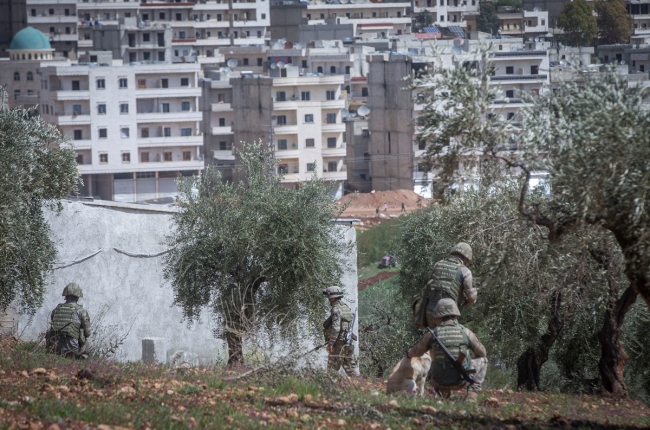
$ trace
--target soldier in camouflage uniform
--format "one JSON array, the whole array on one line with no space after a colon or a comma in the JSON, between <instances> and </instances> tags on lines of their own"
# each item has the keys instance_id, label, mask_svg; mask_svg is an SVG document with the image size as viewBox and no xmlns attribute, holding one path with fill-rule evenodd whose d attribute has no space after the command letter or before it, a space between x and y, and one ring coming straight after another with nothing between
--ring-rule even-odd
<instances>
[{"instance_id":1,"label":"soldier in camouflage uniform","mask_svg":"<svg viewBox=\"0 0 650 430\"><path fill-rule=\"evenodd\" d=\"M452 364L438 344L427 331L420 341L407 352L406 356L410 358L423 356L429 350L432 362L429 374L429 379L433 386L442 393L445 397L449 397L450 391L468 388L467 401L476 403L477 395L485 378L488 363L485 348L473 332L458 323L457 318L460 314L457 306L453 299L444 298L439 300L434 311L435 317L441 319L440 323L433 331L440 340L456 359L461 352L466 356L464 364L467 369L473 369L477 372L473 375L476 382L468 387L467 381L463 380L459 371L454 368ZM470 359L470 350L476 358Z\"/></svg>"},{"instance_id":2,"label":"soldier in camouflage uniform","mask_svg":"<svg viewBox=\"0 0 650 430\"><path fill-rule=\"evenodd\" d=\"M351 309L342 301L343 293L340 287L336 286L332 286L322 292L329 300L331 306L331 312L330 316L323 324L325 339L327 343L326 347L329 354L328 361L328 369L338 371L342 366L348 376L359 376L359 372L357 359L354 353L354 344L346 345L345 342L348 332L354 328L350 326L352 321L353 315ZM352 334L352 340L356 341L356 336Z\"/></svg>"},{"instance_id":3,"label":"soldier in camouflage uniform","mask_svg":"<svg viewBox=\"0 0 650 430\"><path fill-rule=\"evenodd\" d=\"M60 304L51 312L51 326L46 335L46 344L49 351L70 358L86 358L84 351L86 340L91 334L90 329L90 319L88 313L81 305L77 303L79 298L83 297L82 291L78 284L74 283L70 283L64 289L62 295L66 298L65 303Z\"/></svg>"},{"instance_id":4,"label":"soldier in camouflage uniform","mask_svg":"<svg viewBox=\"0 0 650 430\"><path fill-rule=\"evenodd\" d=\"M426 315L427 322L427 326L432 329L437 326L439 321L433 316L436 305L440 299L447 298L454 300L459 307L471 305L476 302L477 292L473 285L472 273L466 266L472 259L472 249L467 243L461 242L453 247L450 252L450 256L436 263L431 272L426 288L426 295L428 299Z\"/></svg>"}]
</instances>

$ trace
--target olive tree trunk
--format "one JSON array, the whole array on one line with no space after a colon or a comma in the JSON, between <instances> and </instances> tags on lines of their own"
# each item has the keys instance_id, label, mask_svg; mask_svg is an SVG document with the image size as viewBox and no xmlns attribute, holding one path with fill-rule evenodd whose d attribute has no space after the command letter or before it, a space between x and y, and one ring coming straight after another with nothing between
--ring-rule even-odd
<instances>
[{"instance_id":1,"label":"olive tree trunk","mask_svg":"<svg viewBox=\"0 0 650 430\"><path fill-rule=\"evenodd\" d=\"M234 333L230 332L226 332L225 336L228 348L228 359L227 364L230 366L240 366L244 364L243 352L242 347L242 337Z\"/></svg>"},{"instance_id":2,"label":"olive tree trunk","mask_svg":"<svg viewBox=\"0 0 650 430\"><path fill-rule=\"evenodd\" d=\"M535 347L531 347L522 354L517 361L517 368L518 374L517 381L517 385L520 390L525 390L530 391L541 390L540 381L540 374L542 366L548 361L549 353L553 345L557 339L564 325L564 319L561 312L562 296L560 292L555 292L551 298L551 308L552 314L549 320L546 333L541 337L539 342Z\"/></svg>"}]
</instances>

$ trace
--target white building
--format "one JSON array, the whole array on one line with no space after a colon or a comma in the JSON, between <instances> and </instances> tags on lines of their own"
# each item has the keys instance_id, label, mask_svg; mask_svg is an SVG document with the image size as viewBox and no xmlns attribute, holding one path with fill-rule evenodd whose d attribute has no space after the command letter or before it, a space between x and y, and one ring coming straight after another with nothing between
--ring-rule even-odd
<instances>
[{"instance_id":1,"label":"white building","mask_svg":"<svg viewBox=\"0 0 650 430\"><path fill-rule=\"evenodd\" d=\"M39 72L42 88L40 96L41 114L45 121L57 125L75 144L80 172L85 180L81 195L99 197L103 199L129 202L150 200L174 196L176 192L175 179L180 175L196 174L204 166L200 151L203 141L199 126L202 117L199 108L200 89L198 85L199 64L121 66L121 61L115 61L113 66L95 67L84 65L42 67Z\"/></svg>"},{"instance_id":2,"label":"white building","mask_svg":"<svg viewBox=\"0 0 650 430\"><path fill-rule=\"evenodd\" d=\"M53 47L57 52L61 52L64 57L68 57L72 59L76 59L77 45L79 38L77 26L77 0L26 0L27 16L27 24L37 29L46 34Z\"/></svg>"},{"instance_id":3,"label":"white building","mask_svg":"<svg viewBox=\"0 0 650 430\"><path fill-rule=\"evenodd\" d=\"M478 13L479 9L479 0L414 0L414 6L413 10L414 14L420 13L424 11L430 14L435 24L441 27L447 27L451 25L456 25L466 28L465 15Z\"/></svg>"}]
</instances>

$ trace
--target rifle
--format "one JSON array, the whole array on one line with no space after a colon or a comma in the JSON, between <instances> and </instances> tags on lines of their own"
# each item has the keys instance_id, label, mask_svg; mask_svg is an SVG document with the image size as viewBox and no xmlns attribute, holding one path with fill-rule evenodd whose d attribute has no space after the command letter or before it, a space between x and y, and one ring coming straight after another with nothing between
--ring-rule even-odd
<instances>
[{"instance_id":1,"label":"rifle","mask_svg":"<svg viewBox=\"0 0 650 430\"><path fill-rule=\"evenodd\" d=\"M353 315L353 316L352 320L350 324L350 328L346 336L345 341L345 345L351 345L351 344L353 340L357 340L357 338L353 333L354 325L356 320L358 309L358 307Z\"/></svg>"},{"instance_id":2,"label":"rifle","mask_svg":"<svg viewBox=\"0 0 650 430\"><path fill-rule=\"evenodd\" d=\"M453 354L448 350L446 346L442 343L433 331L428 327L426 328L432 336L432 338L440 347L443 351L447 358L451 361L453 366L460 374L462 379L466 381L472 386L475 382L472 374L476 373L476 369L466 369L463 363L466 357L464 353L460 352L458 358L454 358Z\"/></svg>"}]
</instances>

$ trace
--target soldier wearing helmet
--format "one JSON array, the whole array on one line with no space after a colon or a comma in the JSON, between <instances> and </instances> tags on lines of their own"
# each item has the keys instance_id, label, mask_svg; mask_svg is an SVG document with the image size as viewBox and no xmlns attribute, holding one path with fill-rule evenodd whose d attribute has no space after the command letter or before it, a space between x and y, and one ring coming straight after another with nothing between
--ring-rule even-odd
<instances>
[{"instance_id":1,"label":"soldier wearing helmet","mask_svg":"<svg viewBox=\"0 0 650 430\"><path fill-rule=\"evenodd\" d=\"M65 302L58 305L51 313L51 326L46 335L46 343L48 348L51 352L71 358L86 358L84 351L86 340L91 334L90 329L90 319L88 313L81 305L77 303L79 298L83 297L83 293L79 285L75 283L70 283L64 289L62 294L65 298Z\"/></svg>"},{"instance_id":2,"label":"soldier wearing helmet","mask_svg":"<svg viewBox=\"0 0 650 430\"><path fill-rule=\"evenodd\" d=\"M432 331L457 360L462 353L465 357L464 366L468 369L475 369L474 377L475 383L468 387L468 383L462 379L459 371L455 369L449 359L444 353L438 343L434 341L430 333L426 333L417 344L406 353L407 358L419 357L429 351L432 361L429 376L430 381L434 387L442 393L445 397L449 397L451 391L455 390L468 389L467 401L476 402L478 393L481 389L481 385L485 378L487 367L487 360L485 348L472 331L458 323L457 319L460 313L455 300L448 298L442 298L437 303L433 313L435 317L441 319L440 324ZM475 358L470 359L470 350Z\"/></svg>"},{"instance_id":3,"label":"soldier wearing helmet","mask_svg":"<svg viewBox=\"0 0 650 430\"><path fill-rule=\"evenodd\" d=\"M433 315L434 310L438 301L444 298L452 299L458 306L467 306L475 303L477 296L477 292L473 285L472 274L470 270L466 267L473 257L472 250L469 244L460 242L451 249L448 257L436 263L431 272L426 288L426 296L428 299L426 315L427 323L428 327L433 328L437 325L438 321Z\"/></svg>"},{"instance_id":4,"label":"soldier wearing helmet","mask_svg":"<svg viewBox=\"0 0 650 430\"><path fill-rule=\"evenodd\" d=\"M327 297L331 306L330 316L323 324L325 340L328 343L326 347L329 354L328 361L328 369L338 371L342 366L348 376L359 376L359 372L357 359L354 353L354 344L346 345L346 338L349 331L354 330L351 326L353 315L351 309L342 300L344 294L341 288L337 286L331 286L323 291L323 295ZM357 337L352 335L353 342Z\"/></svg>"}]
</instances>

